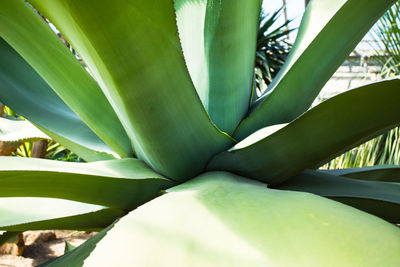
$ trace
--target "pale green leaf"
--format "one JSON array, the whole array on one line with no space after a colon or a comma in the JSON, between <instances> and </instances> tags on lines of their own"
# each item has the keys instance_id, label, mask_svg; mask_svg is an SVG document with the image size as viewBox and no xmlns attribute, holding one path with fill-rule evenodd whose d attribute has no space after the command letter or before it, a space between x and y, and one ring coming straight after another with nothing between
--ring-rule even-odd
<instances>
[{"instance_id":1,"label":"pale green leaf","mask_svg":"<svg viewBox=\"0 0 400 267\"><path fill-rule=\"evenodd\" d=\"M43 264L39 265L39 267L66 267L64 266L73 267L79 267L83 265L83 262L95 248L97 243L101 240L114 225L112 224L94 236L78 247L68 252L64 255L56 259L50 261Z\"/></svg>"},{"instance_id":2,"label":"pale green leaf","mask_svg":"<svg viewBox=\"0 0 400 267\"><path fill-rule=\"evenodd\" d=\"M136 159L129 159L111 160L88 163L83 163L63 162L51 160L8 157L0 157L0 197L20 197L24 196L28 197L49 197L60 198L107 206L122 209L131 210L157 196L160 191L173 185L173 183L153 171L142 162Z\"/></svg>"},{"instance_id":3,"label":"pale green leaf","mask_svg":"<svg viewBox=\"0 0 400 267\"><path fill-rule=\"evenodd\" d=\"M177 30L173 1L169 0L149 1L100 0L92 1L68 0L34 0L30 2L57 26L87 63L116 112L134 145L137 156L157 171L173 179L186 180L202 171L210 157L232 145L233 141L217 129L211 122L194 88L185 64Z\"/></svg>"},{"instance_id":4,"label":"pale green leaf","mask_svg":"<svg viewBox=\"0 0 400 267\"><path fill-rule=\"evenodd\" d=\"M72 150L83 158L88 161L112 159L115 153L84 124L81 120L53 91L48 85L29 65L21 56L0 37L0 101L10 107L16 112L32 122L53 139L58 141L64 146Z\"/></svg>"},{"instance_id":5,"label":"pale green leaf","mask_svg":"<svg viewBox=\"0 0 400 267\"><path fill-rule=\"evenodd\" d=\"M241 140L258 129L271 125L290 122L308 109L324 85L376 21L396 0L365 1L355 0L312 0L305 11L296 41L285 64L269 86L266 93L256 102L252 109L253 113L240 124L234 135L236 139Z\"/></svg>"},{"instance_id":6,"label":"pale green leaf","mask_svg":"<svg viewBox=\"0 0 400 267\"><path fill-rule=\"evenodd\" d=\"M343 176L356 179L374 181L395 182L400 183L400 167L395 165L378 165L376 166L357 168L341 169L333 170L319 170L320 172L324 172L329 174Z\"/></svg>"},{"instance_id":7,"label":"pale green leaf","mask_svg":"<svg viewBox=\"0 0 400 267\"><path fill-rule=\"evenodd\" d=\"M0 197L0 226L0 230L15 231L58 229L90 230L93 231L105 228L118 218L125 214L123 211L106 207L67 200L48 198L29 198L25 197L17 198L8 198Z\"/></svg>"},{"instance_id":8,"label":"pale green leaf","mask_svg":"<svg viewBox=\"0 0 400 267\"><path fill-rule=\"evenodd\" d=\"M300 174L273 188L287 190L291 190L309 192L333 199L378 216L393 223L400 223L400 184L396 183L369 181L364 181L337 176L318 171L306 170Z\"/></svg>"},{"instance_id":9,"label":"pale green leaf","mask_svg":"<svg viewBox=\"0 0 400 267\"><path fill-rule=\"evenodd\" d=\"M338 95L324 102L305 113L291 123L267 127L256 132L245 139L229 150L216 155L211 161L208 167L209 170L225 170L264 181L270 184L276 185L305 169L319 166L355 146L374 137L395 126L400 122L400 106L397 101L400 97L400 79L393 79L370 84ZM377 105L380 109L371 109Z\"/></svg>"},{"instance_id":10,"label":"pale green leaf","mask_svg":"<svg viewBox=\"0 0 400 267\"><path fill-rule=\"evenodd\" d=\"M337 266L396 266L400 264L400 229L374 216L334 201L307 193L269 189L263 184L227 173L216 172L207 174L171 189L168 193L142 206L121 219L97 245L95 249L86 260L84 266L186 266L326 266L333 262Z\"/></svg>"},{"instance_id":11,"label":"pale green leaf","mask_svg":"<svg viewBox=\"0 0 400 267\"><path fill-rule=\"evenodd\" d=\"M230 134L248 111L252 89L258 20L262 0L223 1L219 0L174 0L180 39L181 40L186 62L194 84L199 95L213 122L222 130Z\"/></svg>"},{"instance_id":12,"label":"pale green leaf","mask_svg":"<svg viewBox=\"0 0 400 267\"><path fill-rule=\"evenodd\" d=\"M120 122L111 106L96 82L82 66L69 50L44 22L24 0L3 0L0 12L0 36L18 52L29 64L60 97L89 127L116 152L122 157L126 157L132 154L131 144ZM11 91L12 88L5 88Z\"/></svg>"}]
</instances>

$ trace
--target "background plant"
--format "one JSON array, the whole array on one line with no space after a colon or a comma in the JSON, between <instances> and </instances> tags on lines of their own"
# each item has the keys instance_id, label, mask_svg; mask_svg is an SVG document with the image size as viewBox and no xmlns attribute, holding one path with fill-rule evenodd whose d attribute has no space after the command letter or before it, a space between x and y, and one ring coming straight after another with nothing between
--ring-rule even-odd
<instances>
[{"instance_id":1,"label":"background plant","mask_svg":"<svg viewBox=\"0 0 400 267\"><path fill-rule=\"evenodd\" d=\"M263 11L259 20L259 29L257 39L255 73L256 84L260 94L267 88L264 86L270 84L272 80L277 74L285 62L291 48L292 44L288 42L289 34L293 29L289 29L290 20L277 25L277 21L282 15L282 8L269 15Z\"/></svg>"},{"instance_id":2,"label":"background plant","mask_svg":"<svg viewBox=\"0 0 400 267\"><path fill-rule=\"evenodd\" d=\"M400 142L399 137L400 133L400 129L397 127L376 138L370 140L358 147L354 148L338 157L322 167L323 168L337 169L361 167L380 165L398 165L400 161ZM376 59L381 63L382 69L381 74L382 78L386 78L400 75L400 2L397 1L391 8L387 10L384 14L378 21L372 30L377 41L374 47L377 55Z\"/></svg>"},{"instance_id":3,"label":"background plant","mask_svg":"<svg viewBox=\"0 0 400 267\"><path fill-rule=\"evenodd\" d=\"M83 161L79 156L52 140L43 139L33 136L32 129L31 127L19 127L12 129L16 132L8 132L7 134L12 140L4 140L4 131L7 130L7 120L19 120L22 125L29 124L23 122L24 118L20 117L8 107L4 105L0 105L0 118L6 118L0 121L0 131L2 134L2 138L0 138L0 156L7 156L34 157L51 159L65 161ZM34 147L36 142L36 152Z\"/></svg>"}]
</instances>

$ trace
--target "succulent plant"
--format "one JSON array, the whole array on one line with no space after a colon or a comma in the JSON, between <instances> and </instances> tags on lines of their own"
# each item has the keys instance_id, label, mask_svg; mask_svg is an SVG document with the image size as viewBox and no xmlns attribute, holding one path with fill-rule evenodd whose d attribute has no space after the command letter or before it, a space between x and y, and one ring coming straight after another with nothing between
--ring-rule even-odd
<instances>
[{"instance_id":1,"label":"succulent plant","mask_svg":"<svg viewBox=\"0 0 400 267\"><path fill-rule=\"evenodd\" d=\"M283 67L263 95L257 98L254 92L254 65L261 0L161 0L155 1L133 0L29 0L3 0L0 15L0 100L34 124L43 132L87 161L79 163L12 157L0 157L0 230L11 232L40 229L99 230L99 234L47 265L55 266L212 266L400 266L400 230L394 223L400 223L399 168L395 166L336 171L321 171L316 168L342 152L400 123L400 80L394 79L363 86L334 97L309 110L311 104L324 84L372 25L396 1L338 0L313 0L308 4L294 46ZM34 8L55 25L88 67L90 74L36 13Z\"/></svg>"}]
</instances>

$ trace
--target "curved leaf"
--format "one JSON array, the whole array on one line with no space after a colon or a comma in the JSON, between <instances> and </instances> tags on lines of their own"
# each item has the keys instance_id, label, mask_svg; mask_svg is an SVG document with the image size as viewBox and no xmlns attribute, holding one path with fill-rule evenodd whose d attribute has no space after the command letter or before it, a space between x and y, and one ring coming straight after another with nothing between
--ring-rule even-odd
<instances>
[{"instance_id":1,"label":"curved leaf","mask_svg":"<svg viewBox=\"0 0 400 267\"><path fill-rule=\"evenodd\" d=\"M7 142L22 142L35 141L43 139L50 139L48 136L39 130L29 122L24 120L15 120L0 118L0 141Z\"/></svg>"},{"instance_id":2,"label":"curved leaf","mask_svg":"<svg viewBox=\"0 0 400 267\"><path fill-rule=\"evenodd\" d=\"M115 151L122 157L126 157L132 154L130 141L115 113L97 83L81 65L73 55L38 15L28 6L24 0L3 0L0 12L0 36L18 52L43 79L61 98L91 129ZM5 87L6 93L10 94L12 87Z\"/></svg>"},{"instance_id":3,"label":"curved leaf","mask_svg":"<svg viewBox=\"0 0 400 267\"><path fill-rule=\"evenodd\" d=\"M67 229L95 231L106 227L125 213L121 210L83 203L66 200L47 198L6 198L0 197L0 214L3 214L0 218L0 230L13 231L39 230L54 229Z\"/></svg>"},{"instance_id":4,"label":"curved leaf","mask_svg":"<svg viewBox=\"0 0 400 267\"><path fill-rule=\"evenodd\" d=\"M115 153L85 125L76 115L53 91L48 85L29 65L21 56L0 37L0 100L9 106L15 111L32 122L50 137L56 140L66 147L72 150L83 158L88 161L110 159L115 158L111 155Z\"/></svg>"},{"instance_id":5,"label":"curved leaf","mask_svg":"<svg viewBox=\"0 0 400 267\"><path fill-rule=\"evenodd\" d=\"M302 20L297 39L285 64L278 75L274 79L265 93L257 101L253 107L251 115L242 121L234 135L236 139L241 140L258 129L271 125L289 122L299 116L308 109L324 85L367 32L374 23L396 0L367 1L351 0L312 0L308 5Z\"/></svg>"},{"instance_id":6,"label":"curved leaf","mask_svg":"<svg viewBox=\"0 0 400 267\"><path fill-rule=\"evenodd\" d=\"M226 152L220 153L213 158L208 166L208 170L226 170L261 180L273 185L278 184L305 169L319 166L340 154L357 145L378 135L388 129L392 128L400 122L399 114L400 108L398 101L400 97L400 79L394 79L375 83L351 90L332 98L313 108L291 123L267 127L251 135ZM379 106L379 109L371 109L372 106Z\"/></svg>"},{"instance_id":7,"label":"curved leaf","mask_svg":"<svg viewBox=\"0 0 400 267\"><path fill-rule=\"evenodd\" d=\"M318 171L306 170L300 174L273 188L285 190L291 190L309 192L333 199L378 216L393 223L400 223L400 184L394 183L356 180L333 175Z\"/></svg>"},{"instance_id":8,"label":"curved leaf","mask_svg":"<svg viewBox=\"0 0 400 267\"><path fill-rule=\"evenodd\" d=\"M377 166L358 168L341 169L333 170L320 170L318 171L333 175L344 176L350 178L358 179L363 180L374 181L393 182L400 183L400 167L392 165L377 165Z\"/></svg>"},{"instance_id":9,"label":"curved leaf","mask_svg":"<svg viewBox=\"0 0 400 267\"><path fill-rule=\"evenodd\" d=\"M263 184L227 173L207 173L202 176L169 190L166 194L140 207L121 219L115 225L100 242L85 262L85 266L245 266L324 266L332 261L338 266L395 266L400 264L400 229L376 217L337 202L307 193L268 189Z\"/></svg>"},{"instance_id":10,"label":"curved leaf","mask_svg":"<svg viewBox=\"0 0 400 267\"><path fill-rule=\"evenodd\" d=\"M38 266L39 267L57 267L74 266L72 267L82 266L84 261L96 247L96 245L107 233L114 225L115 223L112 224L82 244L78 247L58 258L45 263Z\"/></svg>"},{"instance_id":11,"label":"curved leaf","mask_svg":"<svg viewBox=\"0 0 400 267\"><path fill-rule=\"evenodd\" d=\"M108 206L111 207L130 210L144 203L157 196L160 191L173 185L173 183L154 172L142 162L136 159L109 160L90 163L82 163L62 162L49 160L8 157L0 157L0 197L30 196L31 197L49 197L60 198Z\"/></svg>"},{"instance_id":12,"label":"curved leaf","mask_svg":"<svg viewBox=\"0 0 400 267\"><path fill-rule=\"evenodd\" d=\"M137 155L158 172L177 180L185 180L202 171L210 157L232 145L233 141L212 124L194 88L184 60L177 30L173 1L169 0L149 1L126 1L122 0L112 1L102 0L90 1L70 0L30 1L62 31L86 62L118 115L134 145ZM154 123L155 120L163 123Z\"/></svg>"},{"instance_id":13,"label":"curved leaf","mask_svg":"<svg viewBox=\"0 0 400 267\"><path fill-rule=\"evenodd\" d=\"M256 42L257 38L258 20L262 0L225 1L217 0L174 0L179 34L188 68L195 87L201 99L213 122L222 130L231 134L240 121L248 111L253 79Z\"/></svg>"}]
</instances>

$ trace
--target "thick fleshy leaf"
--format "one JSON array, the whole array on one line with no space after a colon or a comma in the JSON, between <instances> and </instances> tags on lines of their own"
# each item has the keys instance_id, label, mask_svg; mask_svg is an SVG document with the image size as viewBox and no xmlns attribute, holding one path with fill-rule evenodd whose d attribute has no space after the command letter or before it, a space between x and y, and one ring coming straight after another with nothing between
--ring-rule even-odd
<instances>
[{"instance_id":1,"label":"thick fleshy leaf","mask_svg":"<svg viewBox=\"0 0 400 267\"><path fill-rule=\"evenodd\" d=\"M280 72L270 85L266 93L253 105L253 113L240 124L234 135L236 139L241 140L260 128L280 123L290 122L308 109L324 85L340 65L381 15L396 1L394 0L368 1L349 0L311 0L303 17L296 41L286 62Z\"/></svg>"},{"instance_id":2,"label":"thick fleshy leaf","mask_svg":"<svg viewBox=\"0 0 400 267\"><path fill-rule=\"evenodd\" d=\"M98 244L96 248L85 262L84 266L255 266L322 266L333 262L338 266L395 266L400 264L400 229L374 216L334 201L307 193L268 189L264 184L227 173L206 173L195 179L171 189L168 193L140 207L121 219Z\"/></svg>"},{"instance_id":3,"label":"thick fleshy leaf","mask_svg":"<svg viewBox=\"0 0 400 267\"><path fill-rule=\"evenodd\" d=\"M29 65L21 56L0 37L0 101L6 104L19 114L31 121L50 137L56 140L88 161L112 159L114 152L85 125L81 120L54 92L48 85Z\"/></svg>"},{"instance_id":4,"label":"thick fleshy leaf","mask_svg":"<svg viewBox=\"0 0 400 267\"><path fill-rule=\"evenodd\" d=\"M34 126L30 122L23 120L15 120L0 118L0 141L7 142L22 142L35 141L43 139L50 139L49 137Z\"/></svg>"},{"instance_id":5,"label":"thick fleshy leaf","mask_svg":"<svg viewBox=\"0 0 400 267\"><path fill-rule=\"evenodd\" d=\"M106 227L125 214L122 210L67 200L48 198L6 198L0 197L0 226L0 230L11 231L39 230L54 229L90 230L95 231Z\"/></svg>"},{"instance_id":6,"label":"thick fleshy leaf","mask_svg":"<svg viewBox=\"0 0 400 267\"><path fill-rule=\"evenodd\" d=\"M129 159L111 160L88 163L78 163L54 161L50 160L9 157L0 157L0 197L18 197L22 196L37 197L47 197L60 198L107 206L117 208L131 210L157 196L160 191L172 186L172 182L164 178L150 169L142 162L136 159Z\"/></svg>"},{"instance_id":7,"label":"thick fleshy leaf","mask_svg":"<svg viewBox=\"0 0 400 267\"><path fill-rule=\"evenodd\" d=\"M351 90L330 99L313 108L294 121L288 124L277 125L264 128L251 135L226 152L220 153L213 158L208 166L208 170L228 170L246 176L258 179L274 185L278 184L305 169L319 166L351 148L397 125L400 121L400 106L398 102L400 95L400 79L395 79L375 83ZM371 109L377 105L380 109Z\"/></svg>"},{"instance_id":8,"label":"thick fleshy leaf","mask_svg":"<svg viewBox=\"0 0 400 267\"><path fill-rule=\"evenodd\" d=\"M186 67L177 31L173 0L148 1L100 0L92 1L68 0L34 0L30 2L61 30L87 63L119 117L135 147L136 154L158 172L177 180L185 180L202 171L206 163L212 155L229 147L233 141L212 124L195 90Z\"/></svg>"},{"instance_id":9,"label":"thick fleshy leaf","mask_svg":"<svg viewBox=\"0 0 400 267\"><path fill-rule=\"evenodd\" d=\"M328 174L324 172L306 170L300 174L275 187L275 188L285 190L291 190L309 192L333 199L378 216L393 223L400 223L400 183L395 183L368 181L364 181L347 178Z\"/></svg>"},{"instance_id":10,"label":"thick fleshy leaf","mask_svg":"<svg viewBox=\"0 0 400 267\"><path fill-rule=\"evenodd\" d=\"M358 168L341 169L333 170L320 170L318 171L333 175L343 176L356 179L374 181L393 182L400 183L400 167L393 165L377 165L377 166Z\"/></svg>"},{"instance_id":11,"label":"thick fleshy leaf","mask_svg":"<svg viewBox=\"0 0 400 267\"><path fill-rule=\"evenodd\" d=\"M224 132L232 133L240 121L248 111L250 101L253 77L259 13L262 1L258 0L225 1L217 0L174 0L180 39L181 40L186 62L196 89L213 122Z\"/></svg>"},{"instance_id":12,"label":"thick fleshy leaf","mask_svg":"<svg viewBox=\"0 0 400 267\"><path fill-rule=\"evenodd\" d=\"M54 260L50 261L38 266L39 267L63 267L68 266L75 267L82 266L84 261L96 247L96 245L107 233L114 225L114 223L108 227L97 234L78 247L69 252L62 256Z\"/></svg>"},{"instance_id":13,"label":"thick fleshy leaf","mask_svg":"<svg viewBox=\"0 0 400 267\"><path fill-rule=\"evenodd\" d=\"M46 24L24 0L3 0L0 12L0 36L17 51L76 114L103 140L116 152L122 157L126 157L132 154L130 141L111 106L100 88L95 81L68 49ZM8 93L14 88L5 86L4 90Z\"/></svg>"}]
</instances>

